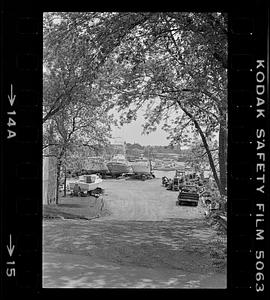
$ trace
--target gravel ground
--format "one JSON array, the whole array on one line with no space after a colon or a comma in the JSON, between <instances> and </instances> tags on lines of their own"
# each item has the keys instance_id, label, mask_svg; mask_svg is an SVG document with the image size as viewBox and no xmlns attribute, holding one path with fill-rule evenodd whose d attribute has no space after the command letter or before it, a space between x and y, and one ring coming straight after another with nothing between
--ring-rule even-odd
<instances>
[{"instance_id":1,"label":"gravel ground","mask_svg":"<svg viewBox=\"0 0 270 300\"><path fill-rule=\"evenodd\" d=\"M44 287L148 287L199 288L226 288L226 269L225 265L226 257L218 254L217 247L226 247L226 240L220 240L215 230L208 225L203 215L202 207L175 206L178 192L168 191L162 186L159 179L143 181L119 179L121 180L105 180L103 184L106 192L103 196L106 208L112 213L104 217L89 221L79 220L52 220L44 221ZM115 274L112 270L117 270Z\"/></svg>"}]
</instances>

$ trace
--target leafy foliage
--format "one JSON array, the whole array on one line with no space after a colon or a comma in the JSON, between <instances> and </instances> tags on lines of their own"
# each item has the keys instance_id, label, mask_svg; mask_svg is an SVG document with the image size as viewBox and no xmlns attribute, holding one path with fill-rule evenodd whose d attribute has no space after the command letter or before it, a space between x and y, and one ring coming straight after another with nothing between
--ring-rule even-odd
<instances>
[{"instance_id":1,"label":"leafy foliage","mask_svg":"<svg viewBox=\"0 0 270 300\"><path fill-rule=\"evenodd\" d=\"M45 65L50 71L44 77L44 121L58 114L65 107L79 103L89 104L95 107L102 106L105 112L116 106L121 113L120 124L136 120L138 110L147 105L145 117L144 132L148 133L156 129L161 120L165 121L164 129L168 131L172 144L190 144L191 135L200 137L205 148L213 173L222 193L224 192L224 179L224 165L220 170L221 174L219 179L209 145L218 133L224 141L227 133L227 24L226 14L212 13L139 12L134 13L124 12L100 13L45 13L44 37L45 35L44 55ZM219 145L219 163L223 164L226 156L225 142Z\"/></svg>"}]
</instances>

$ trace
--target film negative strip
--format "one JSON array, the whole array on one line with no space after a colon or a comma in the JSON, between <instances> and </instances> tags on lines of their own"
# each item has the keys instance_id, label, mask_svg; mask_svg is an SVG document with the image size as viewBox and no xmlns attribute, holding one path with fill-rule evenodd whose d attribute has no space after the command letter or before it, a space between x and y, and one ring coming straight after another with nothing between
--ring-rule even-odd
<instances>
[{"instance_id":1,"label":"film negative strip","mask_svg":"<svg viewBox=\"0 0 270 300\"><path fill-rule=\"evenodd\" d=\"M25 288L38 288L38 281L41 277L39 266L41 262L40 254L41 248L41 207L37 200L41 196L42 182L40 182L40 175L42 171L41 149L42 133L39 124L41 116L42 94L42 25L40 21L42 14L26 13L15 11L3 11L1 42L3 46L1 56L2 90L1 117L3 121L1 139L1 215L1 231L2 235L1 242L1 260L2 264L1 268L2 288L10 295L14 293L16 289Z\"/></svg>"},{"instance_id":2,"label":"film negative strip","mask_svg":"<svg viewBox=\"0 0 270 300\"><path fill-rule=\"evenodd\" d=\"M231 32L230 45L231 71L229 83L230 103L229 122L231 131L229 145L232 162L228 171L231 185L229 191L232 200L228 204L231 210L230 233L228 237L231 241L231 253L229 267L233 266L233 272L228 271L228 276L232 276L231 289L248 289L255 294L260 294L265 289L266 267L265 257L266 249L265 238L266 234L265 217L267 202L267 183L266 166L267 162L266 153L266 136L269 129L267 125L267 80L267 38L267 11L263 12L258 10L248 14L231 14Z\"/></svg>"},{"instance_id":3,"label":"film negative strip","mask_svg":"<svg viewBox=\"0 0 270 300\"><path fill-rule=\"evenodd\" d=\"M254 297L264 296L270 291L266 283L269 278L269 240L269 230L266 225L269 221L269 160L269 117L269 11L266 6L255 5L252 11L238 11L228 10L229 26L228 111L229 128L228 143L228 265L227 288L219 293L229 296L248 294ZM42 31L42 11L28 12L7 10L2 12L1 51L1 99L1 178L1 290L4 296L11 297L18 293L22 296L48 294L48 290L42 288L42 136ZM219 291L207 290L210 294ZM66 291L52 291L61 294Z\"/></svg>"}]
</instances>

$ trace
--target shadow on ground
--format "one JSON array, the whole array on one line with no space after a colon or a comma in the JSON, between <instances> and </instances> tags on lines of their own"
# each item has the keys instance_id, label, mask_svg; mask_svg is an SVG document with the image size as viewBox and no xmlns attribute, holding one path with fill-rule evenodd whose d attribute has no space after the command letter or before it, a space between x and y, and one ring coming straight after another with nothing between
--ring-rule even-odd
<instances>
[{"instance_id":1,"label":"shadow on ground","mask_svg":"<svg viewBox=\"0 0 270 300\"><path fill-rule=\"evenodd\" d=\"M165 269L152 269L141 267L136 267L132 268L124 266L119 266L116 264L105 261L95 260L81 256L75 255L69 255L63 256L46 252L43 259L47 262L44 263L43 287L48 288L69 288L73 287L80 288L226 288L226 279L224 275L211 273L203 274L198 274L187 272L184 273L180 271Z\"/></svg>"},{"instance_id":2,"label":"shadow on ground","mask_svg":"<svg viewBox=\"0 0 270 300\"><path fill-rule=\"evenodd\" d=\"M55 218L59 218L76 219L80 218L85 219L89 219L97 217L106 216L110 214L108 210L103 207L103 201L102 197L97 198L95 197L89 196L87 197L61 197L58 205L43 205L43 217L48 219Z\"/></svg>"},{"instance_id":3,"label":"shadow on ground","mask_svg":"<svg viewBox=\"0 0 270 300\"><path fill-rule=\"evenodd\" d=\"M225 271L222 267L214 265L210 255L212 250L217 246L213 243L216 237L215 233L207 224L204 219L173 219L166 221L109 221L105 222L99 221L50 221L44 222L44 251L58 253L69 253L103 259L120 265L175 269L194 273L221 272Z\"/></svg>"}]
</instances>

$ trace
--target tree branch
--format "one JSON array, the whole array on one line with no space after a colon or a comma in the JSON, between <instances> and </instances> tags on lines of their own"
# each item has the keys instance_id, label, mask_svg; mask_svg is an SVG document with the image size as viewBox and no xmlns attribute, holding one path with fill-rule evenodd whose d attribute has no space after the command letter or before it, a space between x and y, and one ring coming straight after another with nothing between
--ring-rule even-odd
<instances>
[{"instance_id":1,"label":"tree branch","mask_svg":"<svg viewBox=\"0 0 270 300\"><path fill-rule=\"evenodd\" d=\"M43 146L43 149L45 149L50 146L57 146L61 144L58 143L50 143L48 144Z\"/></svg>"},{"instance_id":2,"label":"tree branch","mask_svg":"<svg viewBox=\"0 0 270 300\"><path fill-rule=\"evenodd\" d=\"M211 152L209 149L209 145L208 144L205 136L199 124L193 115L189 112L181 105L181 101L178 99L176 100L180 107L184 112L193 122L200 135L204 146L206 150L208 156L209 162L211 168L216 182L218 186L220 193L221 191L221 189L220 180L217 174L217 172L213 159Z\"/></svg>"}]
</instances>

